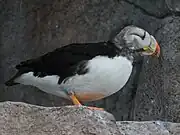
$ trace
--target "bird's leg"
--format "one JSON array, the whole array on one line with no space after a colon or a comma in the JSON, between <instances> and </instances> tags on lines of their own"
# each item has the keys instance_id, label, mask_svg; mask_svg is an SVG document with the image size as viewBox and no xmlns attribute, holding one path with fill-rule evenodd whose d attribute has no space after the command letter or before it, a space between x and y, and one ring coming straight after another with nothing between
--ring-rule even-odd
<instances>
[{"instance_id":1,"label":"bird's leg","mask_svg":"<svg viewBox=\"0 0 180 135\"><path fill-rule=\"evenodd\" d=\"M81 106L82 105L76 97L74 93L75 92L70 91L69 93L68 91L68 94L72 101L74 105L78 105Z\"/></svg>"},{"instance_id":2,"label":"bird's leg","mask_svg":"<svg viewBox=\"0 0 180 135\"><path fill-rule=\"evenodd\" d=\"M69 91L71 92L68 92L68 94L74 105L82 106L82 105L79 101L75 95L73 91ZM87 108L93 110L99 110L103 111L104 109L103 108L91 107L88 106Z\"/></svg>"}]
</instances>

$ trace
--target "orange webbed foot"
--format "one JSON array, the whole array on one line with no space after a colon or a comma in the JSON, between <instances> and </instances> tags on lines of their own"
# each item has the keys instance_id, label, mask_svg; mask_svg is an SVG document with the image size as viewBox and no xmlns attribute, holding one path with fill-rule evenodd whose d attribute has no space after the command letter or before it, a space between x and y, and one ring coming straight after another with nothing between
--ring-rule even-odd
<instances>
[{"instance_id":1,"label":"orange webbed foot","mask_svg":"<svg viewBox=\"0 0 180 135\"><path fill-rule=\"evenodd\" d=\"M83 106L82 105L77 98L74 93L75 92L70 91L72 92L69 92L68 94L72 101L74 105L76 105L80 107L85 107ZM87 108L91 110L97 110L104 111L104 109L103 108L93 107L86 106L85 108Z\"/></svg>"}]
</instances>

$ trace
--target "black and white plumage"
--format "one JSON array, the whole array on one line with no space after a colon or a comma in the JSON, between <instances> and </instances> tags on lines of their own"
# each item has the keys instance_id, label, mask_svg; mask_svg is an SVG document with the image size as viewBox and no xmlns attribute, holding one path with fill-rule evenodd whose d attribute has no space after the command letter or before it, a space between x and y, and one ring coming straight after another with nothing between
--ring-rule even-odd
<instances>
[{"instance_id":1,"label":"black and white plumage","mask_svg":"<svg viewBox=\"0 0 180 135\"><path fill-rule=\"evenodd\" d=\"M8 81L6 83L7 86L10 86L18 84L31 85L36 87L45 92L68 99L70 99L66 91L73 91L79 101L92 101L100 99L108 96L118 91L125 85L129 78L131 74L133 66L134 55L140 54L141 55L154 55L158 56L160 52L160 49L158 44L154 37L144 30L140 28L133 26L128 26L123 29L115 38L111 40L106 42L90 43L77 43L71 44L61 48L55 50L37 58L21 62L16 68L18 70L17 74Z\"/></svg>"}]
</instances>

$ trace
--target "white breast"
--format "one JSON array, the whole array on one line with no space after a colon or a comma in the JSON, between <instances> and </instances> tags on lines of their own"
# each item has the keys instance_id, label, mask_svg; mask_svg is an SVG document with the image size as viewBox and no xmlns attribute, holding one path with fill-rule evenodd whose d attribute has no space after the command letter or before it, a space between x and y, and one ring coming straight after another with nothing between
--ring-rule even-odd
<instances>
[{"instance_id":1,"label":"white breast","mask_svg":"<svg viewBox=\"0 0 180 135\"><path fill-rule=\"evenodd\" d=\"M98 56L89 61L87 67L89 68L89 72L87 74L83 75L76 75L65 82L65 84L62 83L61 86L62 87L69 90L74 90L76 93L81 92L79 93L87 92L98 93L102 93L107 96L108 96L116 92L122 88L125 85L129 78L131 74L132 70L132 62L127 59L126 57L118 56L113 58L109 58L104 56Z\"/></svg>"}]
</instances>

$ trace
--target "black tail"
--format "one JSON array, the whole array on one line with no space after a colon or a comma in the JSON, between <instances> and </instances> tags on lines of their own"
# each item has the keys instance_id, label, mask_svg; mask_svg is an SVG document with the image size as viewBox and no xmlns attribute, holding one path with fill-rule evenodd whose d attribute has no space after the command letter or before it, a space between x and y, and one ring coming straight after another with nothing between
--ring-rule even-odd
<instances>
[{"instance_id":1,"label":"black tail","mask_svg":"<svg viewBox=\"0 0 180 135\"><path fill-rule=\"evenodd\" d=\"M41 65L39 58L35 58L37 59L31 59L24 61L23 60L20 64L16 65L16 68L18 71L13 77L6 82L5 83L6 86L11 86L19 84L19 83L14 82L16 78L17 78L23 74L33 70L35 67L36 69L36 65Z\"/></svg>"},{"instance_id":2,"label":"black tail","mask_svg":"<svg viewBox=\"0 0 180 135\"><path fill-rule=\"evenodd\" d=\"M18 71L12 78L5 82L5 85L8 86L13 86L18 84L20 83L15 82L15 78L16 79L24 73L26 73L30 71L30 69L28 68L22 67L18 69Z\"/></svg>"},{"instance_id":3,"label":"black tail","mask_svg":"<svg viewBox=\"0 0 180 135\"><path fill-rule=\"evenodd\" d=\"M15 79L20 76L19 72L15 74L12 78L5 82L6 87L7 86L11 86L19 84L19 83L14 82Z\"/></svg>"},{"instance_id":4,"label":"black tail","mask_svg":"<svg viewBox=\"0 0 180 135\"><path fill-rule=\"evenodd\" d=\"M11 79L5 82L5 85L8 86L13 86L19 84L19 83L14 82L14 78Z\"/></svg>"}]
</instances>

